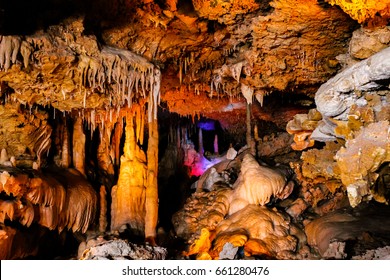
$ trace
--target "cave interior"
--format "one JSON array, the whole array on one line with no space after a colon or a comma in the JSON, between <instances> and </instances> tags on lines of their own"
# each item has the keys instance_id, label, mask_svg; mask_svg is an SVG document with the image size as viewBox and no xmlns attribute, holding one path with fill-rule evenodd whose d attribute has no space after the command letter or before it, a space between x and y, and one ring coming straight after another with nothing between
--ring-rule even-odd
<instances>
[{"instance_id":1,"label":"cave interior","mask_svg":"<svg viewBox=\"0 0 390 280\"><path fill-rule=\"evenodd\" d=\"M390 24L390 0L384 0L97 0L0 1L0 259L377 259L390 259Z\"/></svg>"}]
</instances>

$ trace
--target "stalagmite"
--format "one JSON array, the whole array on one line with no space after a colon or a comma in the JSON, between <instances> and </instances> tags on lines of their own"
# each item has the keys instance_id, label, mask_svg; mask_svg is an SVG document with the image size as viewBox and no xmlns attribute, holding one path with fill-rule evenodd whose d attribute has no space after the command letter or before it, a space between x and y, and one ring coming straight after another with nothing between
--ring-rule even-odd
<instances>
[{"instance_id":1,"label":"stalagmite","mask_svg":"<svg viewBox=\"0 0 390 280\"><path fill-rule=\"evenodd\" d=\"M106 189L104 185L103 184L100 188L100 193L99 197L100 203L100 207L99 226L99 232L105 232L107 228L107 202L106 193L107 195Z\"/></svg>"},{"instance_id":2,"label":"stalagmite","mask_svg":"<svg viewBox=\"0 0 390 280\"><path fill-rule=\"evenodd\" d=\"M149 132L147 156L147 174L145 206L146 213L145 214L145 238L153 244L155 243L154 239L156 236L156 228L158 220L158 185L157 181L158 173L158 152L159 136L157 115L158 105L159 104L161 73L159 69L154 69L154 75L153 90L149 93L148 112L148 124Z\"/></svg>"},{"instance_id":3,"label":"stalagmite","mask_svg":"<svg viewBox=\"0 0 390 280\"><path fill-rule=\"evenodd\" d=\"M199 148L198 147L199 153L202 157L204 153L203 138L202 128L199 128L198 136L198 140Z\"/></svg>"},{"instance_id":4,"label":"stalagmite","mask_svg":"<svg viewBox=\"0 0 390 280\"><path fill-rule=\"evenodd\" d=\"M276 170L260 165L251 154L246 154L244 157L241 168L241 173L235 184L236 185L232 196L230 199L231 202L229 212L230 215L242 209L249 204L265 205L269 202L272 196L277 198L284 199L288 197L293 190L294 182L288 182L286 175Z\"/></svg>"},{"instance_id":5,"label":"stalagmite","mask_svg":"<svg viewBox=\"0 0 390 280\"><path fill-rule=\"evenodd\" d=\"M246 139L247 145L250 149L251 152L254 156L256 153L256 147L255 143L252 138L251 133L251 104L247 103L246 110Z\"/></svg>"},{"instance_id":6,"label":"stalagmite","mask_svg":"<svg viewBox=\"0 0 390 280\"><path fill-rule=\"evenodd\" d=\"M146 192L145 211L146 209L145 218L145 238L153 244L156 236L156 229L158 218L158 187L157 183L158 163L158 124L157 119L153 119L153 121L149 123L149 134L147 156L148 161L147 166L147 177Z\"/></svg>"},{"instance_id":7,"label":"stalagmite","mask_svg":"<svg viewBox=\"0 0 390 280\"><path fill-rule=\"evenodd\" d=\"M64 168L68 168L70 165L71 161L70 142L70 137L68 128L67 123L67 119L65 116L64 120L64 124L62 128L62 137L63 135L62 144L61 164L61 166Z\"/></svg>"},{"instance_id":8,"label":"stalagmite","mask_svg":"<svg viewBox=\"0 0 390 280\"><path fill-rule=\"evenodd\" d=\"M263 206L249 205L248 206L224 220L217 226L215 233L216 237L213 243L213 248L210 253L212 257L216 258L222 250L223 246L228 242L232 243L235 247L239 247L245 245L245 255L266 255L275 257L279 252L286 251L296 252L297 244L297 237L292 235L294 225L290 221L289 216L275 209L271 210ZM247 243L248 240L257 242L257 244Z\"/></svg>"},{"instance_id":9,"label":"stalagmite","mask_svg":"<svg viewBox=\"0 0 390 280\"><path fill-rule=\"evenodd\" d=\"M114 148L115 160L115 164L119 166L120 160L120 147L123 130L123 125L122 121L118 121L115 126L113 139L112 140L112 145ZM112 114L110 110L110 112L110 117Z\"/></svg>"},{"instance_id":10,"label":"stalagmite","mask_svg":"<svg viewBox=\"0 0 390 280\"><path fill-rule=\"evenodd\" d=\"M136 139L134 120L133 114L128 114L126 118L124 153L121 157L121 163L117 185L112 188L111 230L119 230L123 229L123 226L129 225L131 230L138 234L142 234L144 230L145 204L145 179L147 178L146 157L144 153L137 144Z\"/></svg>"},{"instance_id":11,"label":"stalagmite","mask_svg":"<svg viewBox=\"0 0 390 280\"><path fill-rule=\"evenodd\" d=\"M85 145L86 137L84 133L83 127L83 123L82 118L81 119L80 117L75 120L74 124L73 133L73 165L79 172L85 176L86 175L85 170Z\"/></svg>"},{"instance_id":12,"label":"stalagmite","mask_svg":"<svg viewBox=\"0 0 390 280\"><path fill-rule=\"evenodd\" d=\"M23 58L23 63L25 68L27 68L29 64L30 57L33 51L33 47L26 41L24 41L21 43L21 47L20 52Z\"/></svg>"}]
</instances>

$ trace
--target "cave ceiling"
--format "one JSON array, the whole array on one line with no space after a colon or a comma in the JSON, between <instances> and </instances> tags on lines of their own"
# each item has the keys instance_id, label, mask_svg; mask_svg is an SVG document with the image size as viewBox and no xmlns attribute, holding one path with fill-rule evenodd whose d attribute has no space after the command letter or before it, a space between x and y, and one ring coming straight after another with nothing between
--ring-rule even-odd
<instances>
[{"instance_id":1,"label":"cave ceiling","mask_svg":"<svg viewBox=\"0 0 390 280\"><path fill-rule=\"evenodd\" d=\"M153 69L161 69L161 99L171 112L187 115L203 114L226 120L226 113L236 109L245 109L245 100L242 95L243 87L251 88L260 117L273 118L271 109L261 109L259 105L266 108L268 96L287 96L302 95L312 98L318 87L336 73L342 67L336 57L347 52L348 42L354 29L372 15L366 12L365 17L354 17L353 10L335 1L299 0L284 0L260 1L250 0L228 1L222 0L204 1L164 0L66 1L44 0L36 5L24 0L19 0L12 4L2 4L2 19L0 26L2 37L0 48L0 77L2 98L17 101L28 106L37 105L50 106L62 111L82 109L108 110L128 106L145 96L145 90L151 90ZM116 55L129 67L115 65ZM378 5L379 12L386 16L388 9L386 5L383 9ZM20 12L18 6L27 7Z\"/></svg>"}]
</instances>

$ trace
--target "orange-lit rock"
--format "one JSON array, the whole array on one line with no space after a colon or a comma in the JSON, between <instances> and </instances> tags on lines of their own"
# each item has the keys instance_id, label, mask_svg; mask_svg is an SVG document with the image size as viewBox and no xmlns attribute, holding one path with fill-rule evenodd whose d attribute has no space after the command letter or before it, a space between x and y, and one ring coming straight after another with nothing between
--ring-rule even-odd
<instances>
[{"instance_id":1,"label":"orange-lit rock","mask_svg":"<svg viewBox=\"0 0 390 280\"><path fill-rule=\"evenodd\" d=\"M366 22L370 20L374 20L378 15L384 18L383 22L390 17L390 2L387 0L331 0L327 0L330 4L339 6L354 19L361 23Z\"/></svg>"},{"instance_id":2,"label":"orange-lit rock","mask_svg":"<svg viewBox=\"0 0 390 280\"><path fill-rule=\"evenodd\" d=\"M126 120L126 130L125 128L126 138L124 148L124 153L121 157L121 162L119 175L117 185L112 188L111 223L111 229L114 230L123 230L127 224L138 234L142 234L144 232L145 222L145 185L147 177L147 164L145 152L141 149L137 143L136 135L135 131L141 123L135 123L135 115L140 113L142 118L144 113L137 109L133 114L128 116Z\"/></svg>"},{"instance_id":3,"label":"orange-lit rock","mask_svg":"<svg viewBox=\"0 0 390 280\"><path fill-rule=\"evenodd\" d=\"M320 113L316 109L312 109L306 114L299 114L295 115L293 119L287 123L286 130L288 133L294 135L294 143L290 146L295 150L299 151L304 150L310 147L314 146L315 142L314 140L310 138L313 131L316 127L318 122L322 118Z\"/></svg>"},{"instance_id":4,"label":"orange-lit rock","mask_svg":"<svg viewBox=\"0 0 390 280\"><path fill-rule=\"evenodd\" d=\"M217 1L193 0L192 2L196 11L198 12L199 16L207 18L211 20L215 20L228 21L228 23L232 23L234 19L237 15L244 14L249 12L253 12L260 8L260 4L256 1L252 0L227 1L215 0Z\"/></svg>"},{"instance_id":5,"label":"orange-lit rock","mask_svg":"<svg viewBox=\"0 0 390 280\"><path fill-rule=\"evenodd\" d=\"M77 171L73 169L61 170L61 174L44 172L47 174L36 171L31 175L22 173L17 169L9 169L10 174L6 171L1 172L2 183L5 197L7 200L1 200L0 208L0 222L3 223L7 220L18 222L24 226L29 227L35 222L51 230L57 229L60 232L66 229L76 232L80 232L85 233L90 226L93 225L97 207L97 196L95 191L85 178ZM33 178L29 178L29 176L33 175Z\"/></svg>"}]
</instances>

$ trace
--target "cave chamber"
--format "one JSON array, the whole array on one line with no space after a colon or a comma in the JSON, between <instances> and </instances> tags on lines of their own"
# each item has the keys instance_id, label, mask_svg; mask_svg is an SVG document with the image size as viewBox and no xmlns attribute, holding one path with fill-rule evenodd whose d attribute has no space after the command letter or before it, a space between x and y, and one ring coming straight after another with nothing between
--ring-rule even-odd
<instances>
[{"instance_id":1,"label":"cave chamber","mask_svg":"<svg viewBox=\"0 0 390 280\"><path fill-rule=\"evenodd\" d=\"M35 5L23 0L0 5L0 259L384 259L390 256L390 85L390 1L296 0L184 1L180 0L66 1L44 0ZM21 5L29 9L18 10Z\"/></svg>"}]
</instances>

